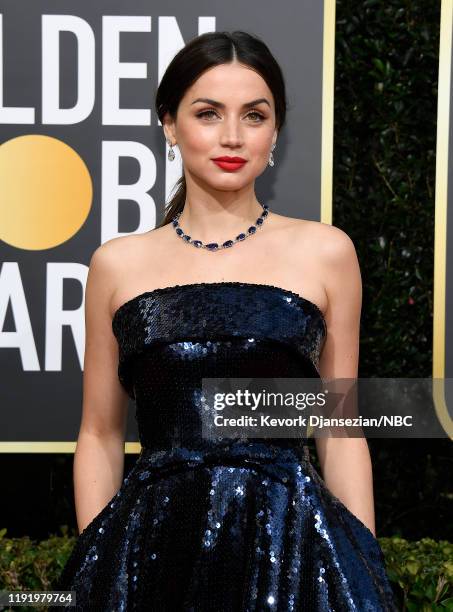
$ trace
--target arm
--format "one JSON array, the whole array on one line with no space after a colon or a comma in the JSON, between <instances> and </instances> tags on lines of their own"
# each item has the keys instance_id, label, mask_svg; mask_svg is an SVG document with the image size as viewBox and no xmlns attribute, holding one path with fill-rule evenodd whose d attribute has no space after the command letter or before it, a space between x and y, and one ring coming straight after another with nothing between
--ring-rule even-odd
<instances>
[{"instance_id":1,"label":"arm","mask_svg":"<svg viewBox=\"0 0 453 612\"><path fill-rule=\"evenodd\" d=\"M85 294L85 323L86 335L83 382L83 403L81 424L74 459L74 490L78 528L80 533L91 522L120 488L123 476L124 464L124 445L128 398L117 378L118 346L111 328L110 299L113 292L113 271L119 267L115 264L113 243L119 238L102 245L94 252L90 263Z\"/></svg>"},{"instance_id":2,"label":"arm","mask_svg":"<svg viewBox=\"0 0 453 612\"><path fill-rule=\"evenodd\" d=\"M322 258L326 292L328 299L326 318L328 333L320 359L320 374L323 379L346 378L356 379L358 370L360 319L362 296L362 288L360 270L355 249L351 239L341 230L333 226L324 227L323 248ZM314 439L324 481L331 492L337 497L375 534L375 525L372 468L368 445L365 437L326 437Z\"/></svg>"}]
</instances>

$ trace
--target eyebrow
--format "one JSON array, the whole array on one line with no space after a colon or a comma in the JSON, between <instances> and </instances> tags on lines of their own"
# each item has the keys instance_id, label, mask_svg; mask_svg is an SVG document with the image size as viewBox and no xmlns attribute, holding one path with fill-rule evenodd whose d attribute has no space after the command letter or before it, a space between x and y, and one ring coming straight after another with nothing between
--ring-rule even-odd
<instances>
[{"instance_id":1,"label":"eyebrow","mask_svg":"<svg viewBox=\"0 0 453 612\"><path fill-rule=\"evenodd\" d=\"M225 104L222 103L209 98L197 98L191 103L192 105L198 102L203 102L219 108L225 108ZM257 105L261 103L266 103L270 107L269 101L265 98L260 98L243 104L243 108L249 108Z\"/></svg>"}]
</instances>

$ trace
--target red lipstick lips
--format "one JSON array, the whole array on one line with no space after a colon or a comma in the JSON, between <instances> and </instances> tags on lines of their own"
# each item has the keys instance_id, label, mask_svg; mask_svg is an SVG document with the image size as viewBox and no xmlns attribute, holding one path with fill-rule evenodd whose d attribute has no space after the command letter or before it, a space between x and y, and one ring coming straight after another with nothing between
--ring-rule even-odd
<instances>
[{"instance_id":1,"label":"red lipstick lips","mask_svg":"<svg viewBox=\"0 0 453 612\"><path fill-rule=\"evenodd\" d=\"M235 156L234 157L226 156L221 156L213 159L214 163L223 169L227 171L234 171L242 167L247 161L243 158Z\"/></svg>"}]
</instances>

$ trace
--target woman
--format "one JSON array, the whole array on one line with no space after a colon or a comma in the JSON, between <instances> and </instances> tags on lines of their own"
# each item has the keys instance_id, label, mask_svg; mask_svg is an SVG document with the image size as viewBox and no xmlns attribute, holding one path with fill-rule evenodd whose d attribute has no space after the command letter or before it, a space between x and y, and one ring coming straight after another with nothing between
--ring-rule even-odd
<instances>
[{"instance_id":1,"label":"woman","mask_svg":"<svg viewBox=\"0 0 453 612\"><path fill-rule=\"evenodd\" d=\"M382 552L375 537L370 457L365 438L316 438L324 481L312 467L307 445L291 439L235 439L203 435L203 377L356 378L362 285L354 245L344 232L330 225L282 216L270 211L255 198L255 179L274 163L273 151L286 118L285 84L279 67L264 42L244 32L204 34L194 39L173 58L157 90L156 107L173 161L178 146L185 171L161 225L148 233L112 239L97 249L91 261L86 291L87 342L85 355L83 417L75 455L74 479L78 522L81 534L62 574L58 589L75 590L78 610L260 611L265 610L395 610L392 592L386 576ZM142 452L128 477L122 481L127 397L135 399Z\"/></svg>"}]
</instances>

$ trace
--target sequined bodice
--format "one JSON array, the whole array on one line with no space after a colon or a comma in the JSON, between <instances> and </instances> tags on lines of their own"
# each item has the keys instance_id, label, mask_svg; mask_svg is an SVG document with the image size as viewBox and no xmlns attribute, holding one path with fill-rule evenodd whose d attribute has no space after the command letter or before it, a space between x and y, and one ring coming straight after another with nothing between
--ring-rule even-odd
<instances>
[{"instance_id":1,"label":"sequined bodice","mask_svg":"<svg viewBox=\"0 0 453 612\"><path fill-rule=\"evenodd\" d=\"M326 335L326 324L321 311L314 303L291 291L270 285L235 282L219 282L178 285L147 291L124 303L114 314L112 328L119 345L118 377L127 392L136 402L136 414L141 446L156 449L167 449L179 445L194 447L201 442L201 429L200 422L202 378L239 377L319 377L319 358Z\"/></svg>"}]
</instances>

